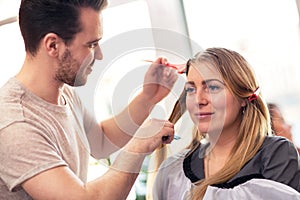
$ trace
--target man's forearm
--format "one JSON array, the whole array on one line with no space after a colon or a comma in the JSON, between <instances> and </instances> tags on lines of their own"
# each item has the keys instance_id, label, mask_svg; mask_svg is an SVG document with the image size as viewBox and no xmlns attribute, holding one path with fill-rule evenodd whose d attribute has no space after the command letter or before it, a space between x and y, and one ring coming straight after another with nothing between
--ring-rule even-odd
<instances>
[{"instance_id":1,"label":"man's forearm","mask_svg":"<svg viewBox=\"0 0 300 200\"><path fill-rule=\"evenodd\" d=\"M134 153L122 150L116 158L114 162L106 174L95 180L87 184L86 187L89 194L89 199L108 199L115 200L126 199L131 189L135 182L142 165L144 159L146 155L142 154ZM115 191L117 192L110 192Z\"/></svg>"},{"instance_id":2,"label":"man's forearm","mask_svg":"<svg viewBox=\"0 0 300 200\"><path fill-rule=\"evenodd\" d=\"M149 115L151 111L155 104L145 97L140 94L132 100L132 102L120 113L114 117L107 120L101 122L102 128L106 136L115 144L121 148L128 142L139 127Z\"/></svg>"}]
</instances>

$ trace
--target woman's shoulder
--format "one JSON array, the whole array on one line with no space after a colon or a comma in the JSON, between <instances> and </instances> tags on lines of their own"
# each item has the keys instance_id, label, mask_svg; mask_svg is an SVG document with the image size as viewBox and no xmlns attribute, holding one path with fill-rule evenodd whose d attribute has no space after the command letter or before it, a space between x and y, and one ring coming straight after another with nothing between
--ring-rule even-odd
<instances>
[{"instance_id":1,"label":"woman's shoulder","mask_svg":"<svg viewBox=\"0 0 300 200\"><path fill-rule=\"evenodd\" d=\"M293 152L296 153L297 151L297 150L296 146L292 142L285 138L280 136L267 136L265 139L261 148L262 151L269 151L269 150L273 152L279 149L282 151L290 152L293 153Z\"/></svg>"},{"instance_id":2,"label":"woman's shoulder","mask_svg":"<svg viewBox=\"0 0 300 200\"><path fill-rule=\"evenodd\" d=\"M264 142L264 144L268 145L271 144L279 144L286 143L290 143L290 141L284 137L280 136L275 136L275 135L273 136L266 136Z\"/></svg>"}]
</instances>

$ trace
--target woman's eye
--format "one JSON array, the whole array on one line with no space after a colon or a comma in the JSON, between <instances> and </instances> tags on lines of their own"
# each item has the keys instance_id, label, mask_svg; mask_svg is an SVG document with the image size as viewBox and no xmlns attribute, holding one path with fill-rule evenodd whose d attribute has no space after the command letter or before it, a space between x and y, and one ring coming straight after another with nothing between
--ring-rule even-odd
<instances>
[{"instance_id":1,"label":"woman's eye","mask_svg":"<svg viewBox=\"0 0 300 200\"><path fill-rule=\"evenodd\" d=\"M195 93L196 92L196 88L192 87L189 87L185 88L186 93L191 94Z\"/></svg>"},{"instance_id":2,"label":"woman's eye","mask_svg":"<svg viewBox=\"0 0 300 200\"><path fill-rule=\"evenodd\" d=\"M221 88L219 86L215 85L208 85L208 88L210 92L215 92L219 90Z\"/></svg>"}]
</instances>

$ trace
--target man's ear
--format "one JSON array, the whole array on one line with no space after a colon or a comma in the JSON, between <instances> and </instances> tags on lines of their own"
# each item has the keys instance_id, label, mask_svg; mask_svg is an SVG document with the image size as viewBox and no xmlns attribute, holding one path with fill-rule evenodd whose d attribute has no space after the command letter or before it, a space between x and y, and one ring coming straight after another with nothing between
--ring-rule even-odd
<instances>
[{"instance_id":1,"label":"man's ear","mask_svg":"<svg viewBox=\"0 0 300 200\"><path fill-rule=\"evenodd\" d=\"M50 33L46 34L42 42L44 43L42 44L44 47L48 55L51 56L55 57L58 56L58 51L59 43L61 40L57 34L53 33Z\"/></svg>"}]
</instances>

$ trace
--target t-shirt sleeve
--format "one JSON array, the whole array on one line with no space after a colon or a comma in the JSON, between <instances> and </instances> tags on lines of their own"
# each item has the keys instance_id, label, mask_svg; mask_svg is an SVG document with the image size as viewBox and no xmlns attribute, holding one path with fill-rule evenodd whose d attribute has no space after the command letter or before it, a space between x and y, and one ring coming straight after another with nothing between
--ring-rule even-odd
<instances>
[{"instance_id":1,"label":"t-shirt sleeve","mask_svg":"<svg viewBox=\"0 0 300 200\"><path fill-rule=\"evenodd\" d=\"M262 174L265 178L280 182L290 186L300 192L300 166L299 157L296 149L294 144L284 138L274 137L269 144L266 145L263 155L263 163Z\"/></svg>"},{"instance_id":2,"label":"t-shirt sleeve","mask_svg":"<svg viewBox=\"0 0 300 200\"><path fill-rule=\"evenodd\" d=\"M63 160L56 146L52 141L51 138L49 138L34 126L30 126L30 123L19 122L15 122L12 126L10 125L0 131L0 161L0 172L1 178L6 184L10 191L17 190L23 182L40 173L46 170L59 166L65 166L67 165Z\"/></svg>"}]
</instances>

